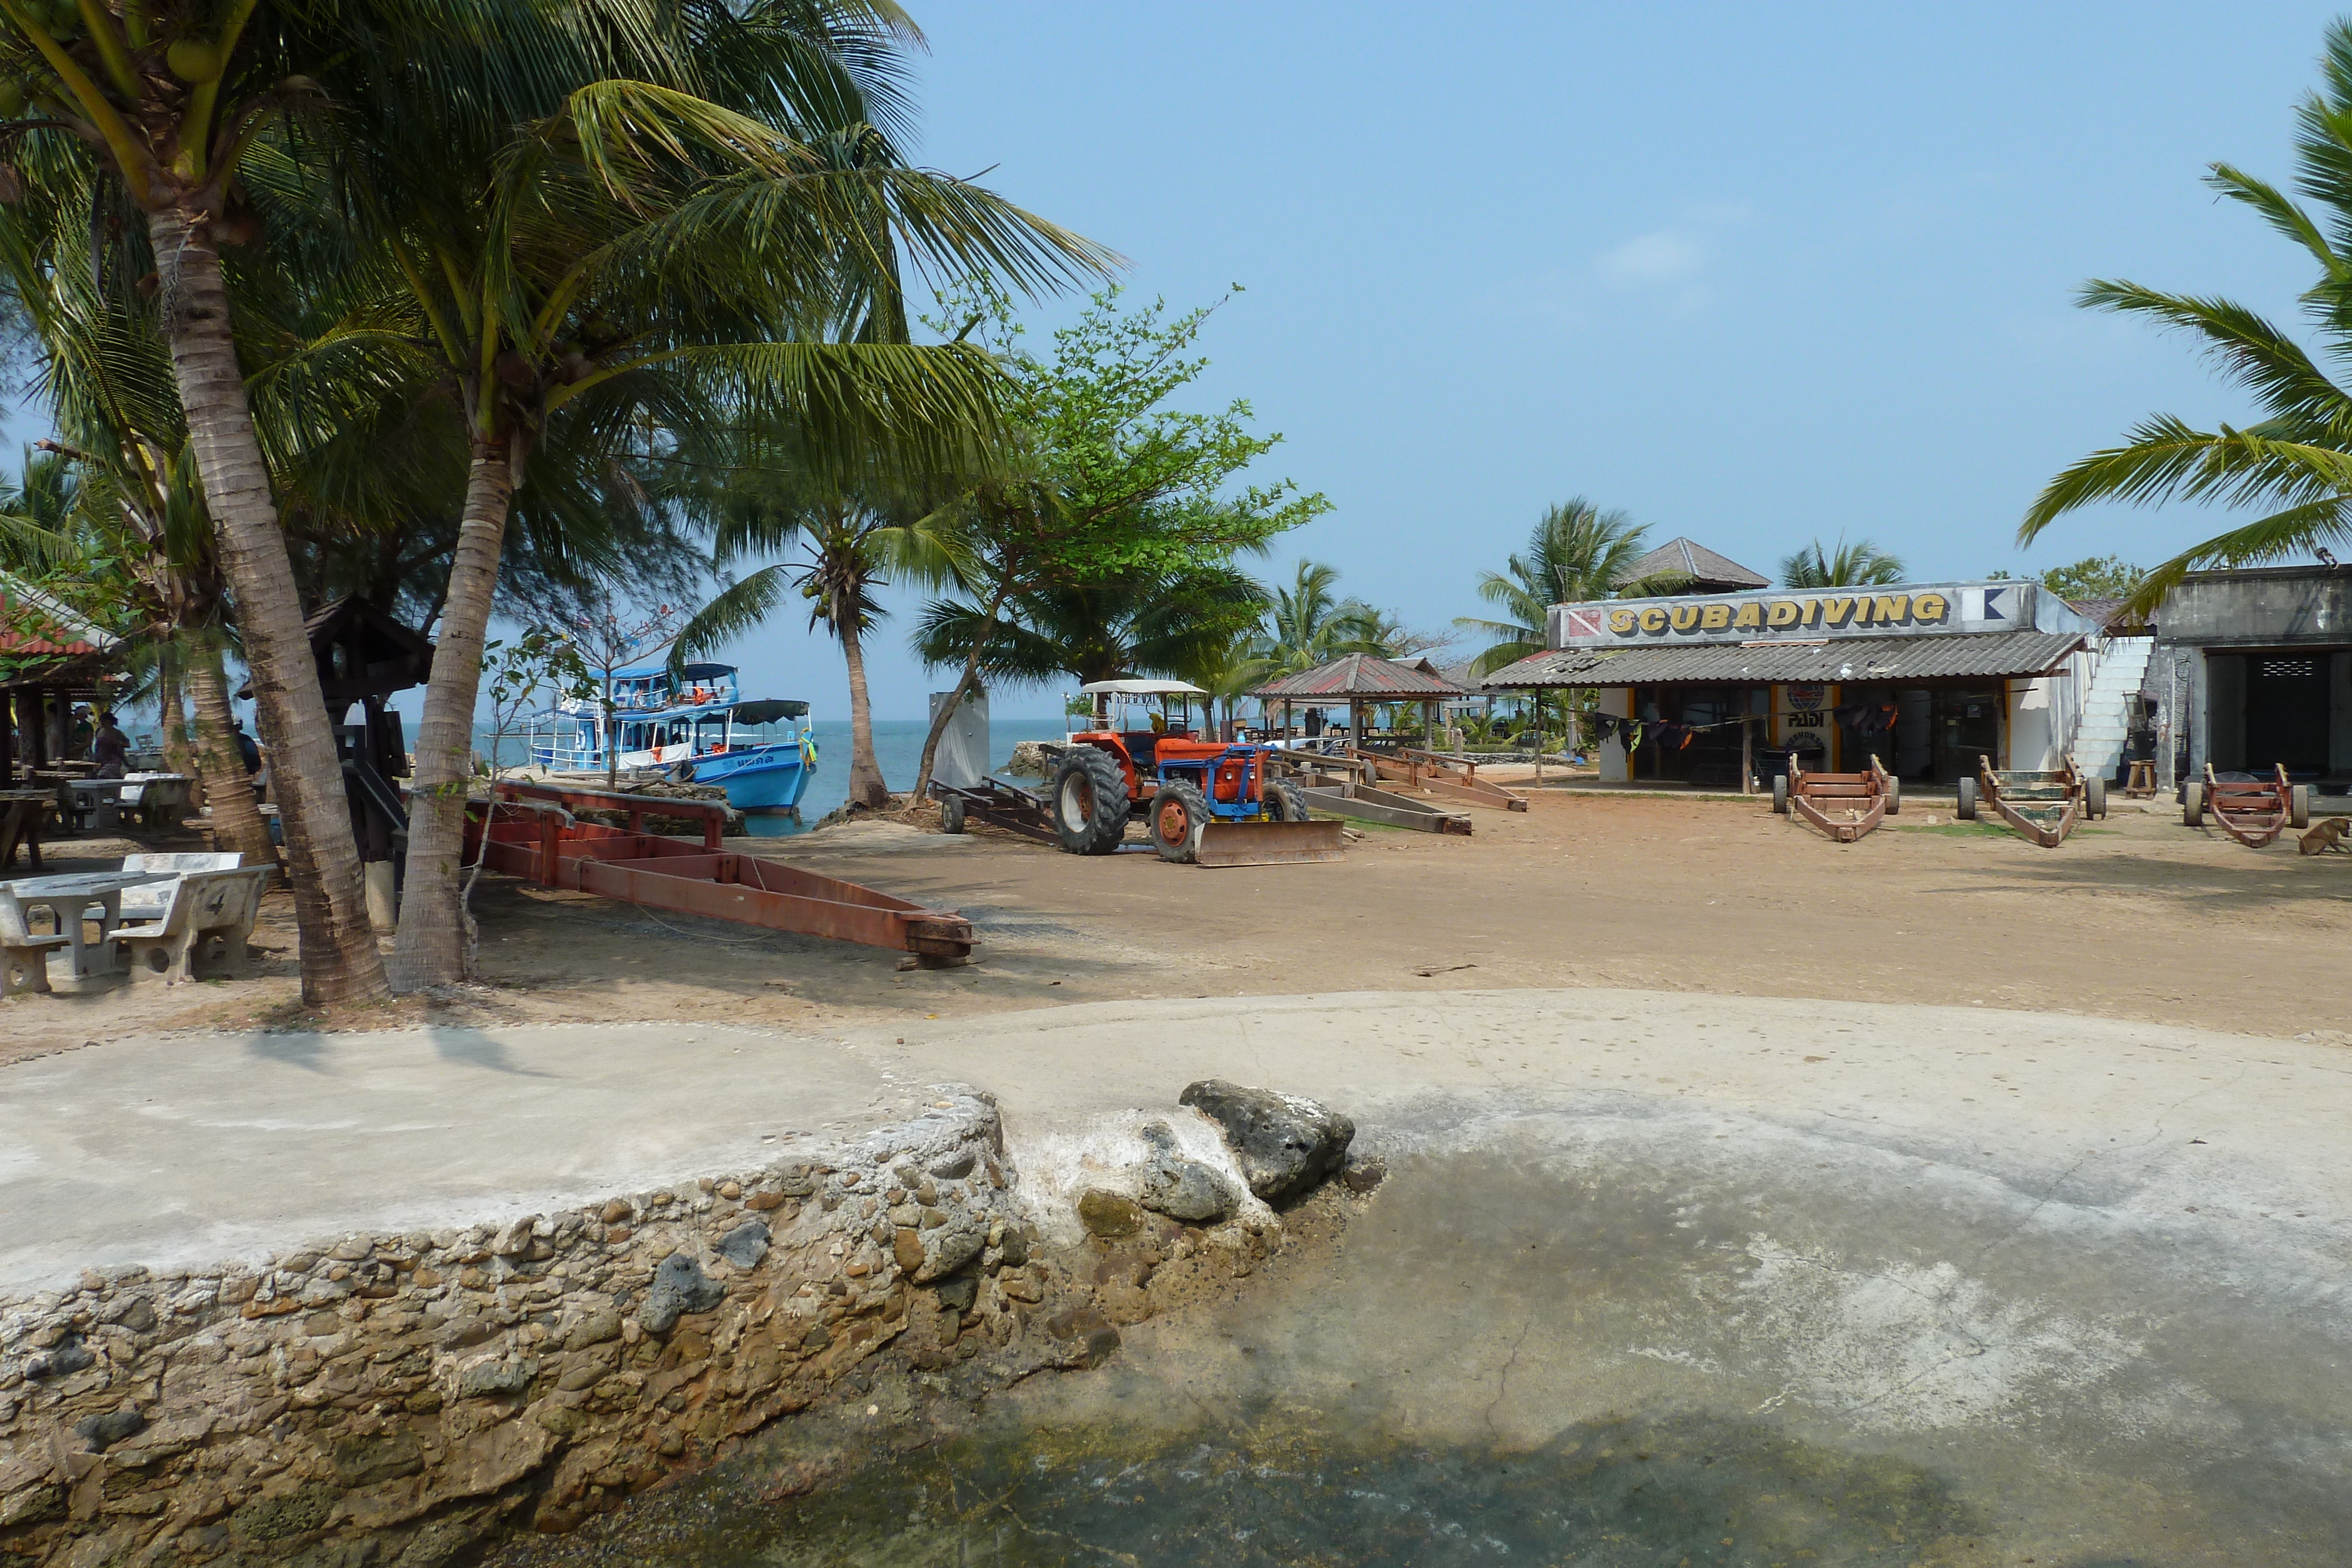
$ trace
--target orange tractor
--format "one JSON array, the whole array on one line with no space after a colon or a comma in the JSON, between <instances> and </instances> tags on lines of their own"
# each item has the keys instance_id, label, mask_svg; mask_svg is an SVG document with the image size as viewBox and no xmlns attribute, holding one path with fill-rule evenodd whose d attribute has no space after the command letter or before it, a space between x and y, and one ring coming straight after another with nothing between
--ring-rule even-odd
<instances>
[{"instance_id":1,"label":"orange tractor","mask_svg":"<svg viewBox=\"0 0 2352 1568\"><path fill-rule=\"evenodd\" d=\"M1120 847L1131 820L1143 820L1150 842L1163 859L1181 863L1223 866L1333 860L1341 853L1342 833L1339 822L1311 821L1302 790L1268 772L1276 747L1200 740L1168 716L1167 699L1201 695L1200 689L1180 682L1127 680L1095 683L1080 689L1097 700L1094 727L1072 733L1051 777L1045 802L1056 842L1073 854L1106 854ZM1111 720L1114 705L1124 720L1137 699L1157 696L1162 705L1158 725L1122 728Z\"/></svg>"}]
</instances>

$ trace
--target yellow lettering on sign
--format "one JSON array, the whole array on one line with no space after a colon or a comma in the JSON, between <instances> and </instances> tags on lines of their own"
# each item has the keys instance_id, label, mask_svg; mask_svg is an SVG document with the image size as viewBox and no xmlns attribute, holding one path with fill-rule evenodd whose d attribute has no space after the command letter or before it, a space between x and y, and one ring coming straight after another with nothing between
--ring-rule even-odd
<instances>
[{"instance_id":1,"label":"yellow lettering on sign","mask_svg":"<svg viewBox=\"0 0 2352 1568\"><path fill-rule=\"evenodd\" d=\"M1773 629L1783 629L1797 624L1803 613L1802 607L1796 601L1788 600L1771 601L1767 612L1767 624Z\"/></svg>"},{"instance_id":2,"label":"yellow lettering on sign","mask_svg":"<svg viewBox=\"0 0 2352 1568\"><path fill-rule=\"evenodd\" d=\"M1636 616L1633 611L1627 609L1618 609L1609 612L1607 625L1612 632L1620 634L1630 633L1635 629Z\"/></svg>"},{"instance_id":3,"label":"yellow lettering on sign","mask_svg":"<svg viewBox=\"0 0 2352 1568\"><path fill-rule=\"evenodd\" d=\"M1949 605L1945 596L1934 593L1925 593L1916 596L1912 602L1912 614L1915 624L1940 624L1948 619Z\"/></svg>"},{"instance_id":4,"label":"yellow lettering on sign","mask_svg":"<svg viewBox=\"0 0 2352 1568\"><path fill-rule=\"evenodd\" d=\"M1819 620L1822 607L1822 601L1816 597L1801 601L1803 613L1802 618L1802 624L1808 628L1814 626Z\"/></svg>"},{"instance_id":5,"label":"yellow lettering on sign","mask_svg":"<svg viewBox=\"0 0 2352 1568\"><path fill-rule=\"evenodd\" d=\"M1878 595L1874 599L1872 620L1881 625L1900 623L1908 619L1909 596L1906 594Z\"/></svg>"},{"instance_id":6,"label":"yellow lettering on sign","mask_svg":"<svg viewBox=\"0 0 2352 1568\"><path fill-rule=\"evenodd\" d=\"M1695 629L1698 622L1700 608L1695 605L1677 605L1671 607L1669 613L1673 629L1677 632L1687 632Z\"/></svg>"},{"instance_id":7,"label":"yellow lettering on sign","mask_svg":"<svg viewBox=\"0 0 2352 1568\"><path fill-rule=\"evenodd\" d=\"M1740 603L1731 623L1735 629L1760 629L1762 622L1762 607L1760 602L1750 601Z\"/></svg>"},{"instance_id":8,"label":"yellow lettering on sign","mask_svg":"<svg viewBox=\"0 0 2352 1568\"><path fill-rule=\"evenodd\" d=\"M1838 627L1848 623L1856 601L1853 598L1846 596L1831 596L1822 601L1822 623L1826 627Z\"/></svg>"},{"instance_id":9,"label":"yellow lettering on sign","mask_svg":"<svg viewBox=\"0 0 2352 1568\"><path fill-rule=\"evenodd\" d=\"M1667 613L1664 609L1653 607L1640 612L1637 618L1638 626L1642 632L1654 633L1664 630L1667 622Z\"/></svg>"},{"instance_id":10,"label":"yellow lettering on sign","mask_svg":"<svg viewBox=\"0 0 2352 1568\"><path fill-rule=\"evenodd\" d=\"M1724 604L1710 604L1703 607L1699 623L1701 630L1717 631L1725 629L1731 623L1731 607Z\"/></svg>"}]
</instances>

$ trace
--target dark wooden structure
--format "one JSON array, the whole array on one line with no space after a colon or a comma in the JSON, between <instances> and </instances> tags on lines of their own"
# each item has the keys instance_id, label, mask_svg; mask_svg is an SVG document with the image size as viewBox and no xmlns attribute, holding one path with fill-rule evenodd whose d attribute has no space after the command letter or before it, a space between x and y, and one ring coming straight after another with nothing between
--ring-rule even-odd
<instances>
[{"instance_id":1,"label":"dark wooden structure","mask_svg":"<svg viewBox=\"0 0 2352 1568\"><path fill-rule=\"evenodd\" d=\"M1874 755L1866 770L1857 773L1809 772L1802 768L1794 753L1790 753L1787 769L1772 779L1773 810L1808 822L1834 842L1853 843L1879 826L1886 816L1900 812L1900 786Z\"/></svg>"},{"instance_id":2,"label":"dark wooden structure","mask_svg":"<svg viewBox=\"0 0 2352 1568\"><path fill-rule=\"evenodd\" d=\"M5 573L0 573L0 790L37 789L53 792L59 764L73 758L72 712L78 703L100 710L112 703L110 666L121 652L121 640L79 617L56 597ZM34 867L39 866L38 835L45 813L18 801L11 810L6 860L0 860L0 873L13 862L17 843L28 845Z\"/></svg>"}]
</instances>

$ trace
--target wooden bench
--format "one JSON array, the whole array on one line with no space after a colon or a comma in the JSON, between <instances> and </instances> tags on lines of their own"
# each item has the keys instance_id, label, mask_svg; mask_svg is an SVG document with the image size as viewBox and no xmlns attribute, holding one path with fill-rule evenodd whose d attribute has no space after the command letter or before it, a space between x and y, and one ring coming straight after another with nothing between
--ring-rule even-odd
<instances>
[{"instance_id":1,"label":"wooden bench","mask_svg":"<svg viewBox=\"0 0 2352 1568\"><path fill-rule=\"evenodd\" d=\"M237 979L248 973L247 945L257 911L258 900L275 867L240 867L236 853L184 853L128 856L124 870L133 869L131 862L224 862L227 864L184 866L152 864L138 869L179 871L176 881L153 884L148 902L123 907L126 923L111 934L133 981L160 976L167 985L216 975Z\"/></svg>"}]
</instances>

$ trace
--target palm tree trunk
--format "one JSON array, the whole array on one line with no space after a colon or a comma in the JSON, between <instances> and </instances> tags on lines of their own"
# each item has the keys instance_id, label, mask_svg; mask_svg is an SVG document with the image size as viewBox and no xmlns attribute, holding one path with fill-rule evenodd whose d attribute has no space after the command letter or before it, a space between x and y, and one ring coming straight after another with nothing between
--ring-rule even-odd
<instances>
[{"instance_id":1,"label":"palm tree trunk","mask_svg":"<svg viewBox=\"0 0 2352 1568\"><path fill-rule=\"evenodd\" d=\"M938 747L947 727L968 692L976 685L979 666L1009 592L1009 582L999 585L974 637L973 644L961 676L940 712L932 717L913 789L913 798L919 801L926 798Z\"/></svg>"},{"instance_id":2,"label":"palm tree trunk","mask_svg":"<svg viewBox=\"0 0 2352 1568\"><path fill-rule=\"evenodd\" d=\"M889 792L878 765L874 744L867 681L859 631L854 615L844 617L838 627L847 669L851 704L852 753L848 789L849 803L878 810L889 805Z\"/></svg>"},{"instance_id":3,"label":"palm tree trunk","mask_svg":"<svg viewBox=\"0 0 2352 1568\"><path fill-rule=\"evenodd\" d=\"M161 284L159 322L166 340L226 580L233 593L256 697L257 729L268 746L296 904L304 1000L320 1006L380 997L386 991L382 958L367 918L359 856L333 735L292 571L238 366L218 253L202 215L175 207L150 214L151 236Z\"/></svg>"},{"instance_id":4,"label":"palm tree trunk","mask_svg":"<svg viewBox=\"0 0 2352 1568\"><path fill-rule=\"evenodd\" d=\"M469 758L488 621L491 612L513 486L509 448L502 441L477 443L438 629L436 652L417 734L403 901L388 977L397 992L460 983L472 970L472 925L464 907L463 831L471 779Z\"/></svg>"},{"instance_id":5,"label":"palm tree trunk","mask_svg":"<svg viewBox=\"0 0 2352 1568\"><path fill-rule=\"evenodd\" d=\"M193 772L188 737L182 670L183 666L182 639L176 632L166 631L157 643L157 685L163 770L184 775ZM198 778L196 793L201 796L203 782ZM201 806L202 799L195 799L191 805Z\"/></svg>"},{"instance_id":6,"label":"palm tree trunk","mask_svg":"<svg viewBox=\"0 0 2352 1568\"><path fill-rule=\"evenodd\" d=\"M235 743L229 689L218 643L200 634L194 637L187 667L187 683L195 710L194 761L208 803L217 848L240 852L247 866L276 864L278 857L266 824L257 809L250 777Z\"/></svg>"}]
</instances>

